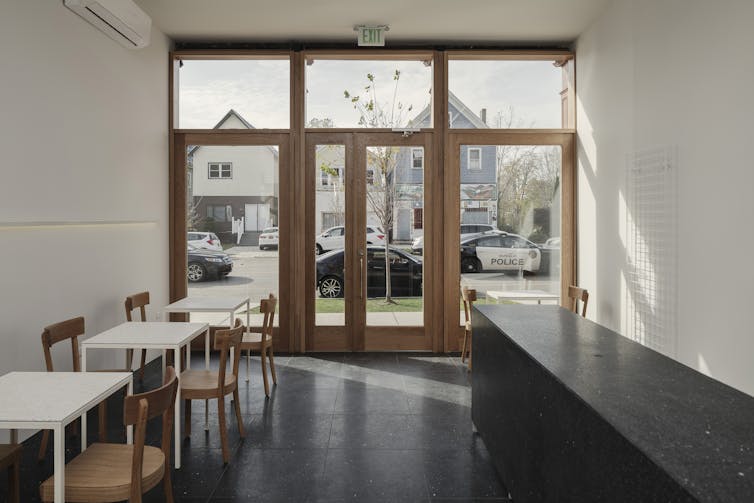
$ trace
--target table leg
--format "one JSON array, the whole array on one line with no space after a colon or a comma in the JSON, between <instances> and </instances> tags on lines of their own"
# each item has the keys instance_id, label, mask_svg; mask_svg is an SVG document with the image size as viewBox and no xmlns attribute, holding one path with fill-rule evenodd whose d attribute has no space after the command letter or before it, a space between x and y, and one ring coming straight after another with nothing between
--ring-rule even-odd
<instances>
[{"instance_id":1,"label":"table leg","mask_svg":"<svg viewBox=\"0 0 754 503\"><path fill-rule=\"evenodd\" d=\"M165 377L167 364L166 360L167 356L167 351L163 349L162 352L162 365L161 363L162 369L162 377L163 383Z\"/></svg>"},{"instance_id":2,"label":"table leg","mask_svg":"<svg viewBox=\"0 0 754 503\"><path fill-rule=\"evenodd\" d=\"M85 451L87 447L87 412L85 411L81 417L81 429L80 434L81 448L81 452ZM86 346L81 346L81 371L86 373L87 369L87 351Z\"/></svg>"},{"instance_id":3,"label":"table leg","mask_svg":"<svg viewBox=\"0 0 754 503\"><path fill-rule=\"evenodd\" d=\"M65 503L65 437L64 435L65 429L63 425L59 423L53 428L54 444L53 450L54 452L54 503ZM82 437L85 437L83 430Z\"/></svg>"},{"instance_id":4,"label":"table leg","mask_svg":"<svg viewBox=\"0 0 754 503\"><path fill-rule=\"evenodd\" d=\"M133 425L126 426L127 444L133 444ZM127 388L127 395L133 395L133 374L129 380Z\"/></svg>"},{"instance_id":5,"label":"table leg","mask_svg":"<svg viewBox=\"0 0 754 503\"><path fill-rule=\"evenodd\" d=\"M178 469L181 467L181 431L180 427L181 423L181 396L180 387L179 385L176 394L174 416L175 423L174 427L175 439L174 441L175 445L175 468ZM174 349L174 354L176 375L180 376L181 370L180 347L177 345Z\"/></svg>"},{"instance_id":6,"label":"table leg","mask_svg":"<svg viewBox=\"0 0 754 503\"><path fill-rule=\"evenodd\" d=\"M205 334L205 369L208 370L210 369L210 330L209 325L208 327Z\"/></svg>"},{"instance_id":7,"label":"table leg","mask_svg":"<svg viewBox=\"0 0 754 503\"><path fill-rule=\"evenodd\" d=\"M205 369L208 370L210 369L210 329L208 326L205 336ZM209 417L208 419L209 411L209 404L208 400L205 400L205 431L209 431Z\"/></svg>"},{"instance_id":8,"label":"table leg","mask_svg":"<svg viewBox=\"0 0 754 503\"><path fill-rule=\"evenodd\" d=\"M18 430L16 429L11 429L10 432L10 444L14 444L12 445L18 444Z\"/></svg>"}]
</instances>

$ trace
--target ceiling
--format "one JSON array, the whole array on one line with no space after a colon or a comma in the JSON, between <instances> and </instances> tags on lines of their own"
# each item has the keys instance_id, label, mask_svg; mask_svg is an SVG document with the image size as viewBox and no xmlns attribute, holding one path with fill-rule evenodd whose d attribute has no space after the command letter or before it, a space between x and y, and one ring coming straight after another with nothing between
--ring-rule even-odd
<instances>
[{"instance_id":1,"label":"ceiling","mask_svg":"<svg viewBox=\"0 0 754 503\"><path fill-rule=\"evenodd\" d=\"M334 43L355 42L357 36L352 27L360 24L389 25L390 29L386 36L388 44L443 43L458 45L482 45L531 46L564 44L572 41L591 24L610 0L266 0L136 0L164 33L179 42L327 42Z\"/></svg>"}]
</instances>

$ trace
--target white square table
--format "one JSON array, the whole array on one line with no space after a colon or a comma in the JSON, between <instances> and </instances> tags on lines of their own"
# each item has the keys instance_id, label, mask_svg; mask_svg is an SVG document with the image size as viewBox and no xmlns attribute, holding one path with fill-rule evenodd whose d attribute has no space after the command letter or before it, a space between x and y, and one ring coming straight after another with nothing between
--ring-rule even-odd
<instances>
[{"instance_id":1,"label":"white square table","mask_svg":"<svg viewBox=\"0 0 754 503\"><path fill-rule=\"evenodd\" d=\"M249 327L250 319L250 298L247 296L224 296L222 297L186 297L168 305L163 309L164 315L164 320L167 321L170 313L228 313L229 317L228 322L229 328L233 328L235 314L237 310L246 305L246 327ZM209 331L205 340L205 355L207 366L209 365Z\"/></svg>"},{"instance_id":2,"label":"white square table","mask_svg":"<svg viewBox=\"0 0 754 503\"><path fill-rule=\"evenodd\" d=\"M513 301L520 300L536 300L539 305L544 300L559 301L561 295L539 290L524 290L522 291L487 291L486 294L488 298L496 299L495 300L497 304L501 300L509 300Z\"/></svg>"},{"instance_id":3,"label":"white square table","mask_svg":"<svg viewBox=\"0 0 754 503\"><path fill-rule=\"evenodd\" d=\"M131 372L12 372L0 377L0 429L38 429L53 430L54 482L54 502L63 503L65 499L65 427L71 422L123 387L128 385L128 393L133 393L133 377ZM82 444L86 444L86 425L82 424L81 432ZM132 426L127 431L127 442L132 443Z\"/></svg>"},{"instance_id":4,"label":"white square table","mask_svg":"<svg viewBox=\"0 0 754 503\"><path fill-rule=\"evenodd\" d=\"M159 349L164 351L169 350L174 350L174 362L176 374L180 377L181 371L180 350L201 334L208 331L208 323L158 322L136 322L126 322L85 340L80 343L82 354L82 371L86 371L87 360L86 356L89 349ZM180 406L180 386L176 394L174 415L175 423L174 429L175 439L175 467L179 469L181 465ZM82 428L86 428L86 418L82 415ZM190 354L187 360L187 368L190 368ZM82 450L85 450L85 442L82 442ZM209 358L207 358L207 368L209 368ZM165 359L163 355L163 369Z\"/></svg>"}]
</instances>

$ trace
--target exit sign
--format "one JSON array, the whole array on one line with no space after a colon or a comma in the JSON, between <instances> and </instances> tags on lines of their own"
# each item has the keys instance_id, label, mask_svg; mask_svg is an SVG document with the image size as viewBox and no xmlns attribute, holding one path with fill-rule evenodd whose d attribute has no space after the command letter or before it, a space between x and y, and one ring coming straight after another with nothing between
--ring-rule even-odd
<instances>
[{"instance_id":1,"label":"exit sign","mask_svg":"<svg viewBox=\"0 0 754 503\"><path fill-rule=\"evenodd\" d=\"M357 26L358 38L358 46L385 46L385 33L389 28L386 26Z\"/></svg>"}]
</instances>

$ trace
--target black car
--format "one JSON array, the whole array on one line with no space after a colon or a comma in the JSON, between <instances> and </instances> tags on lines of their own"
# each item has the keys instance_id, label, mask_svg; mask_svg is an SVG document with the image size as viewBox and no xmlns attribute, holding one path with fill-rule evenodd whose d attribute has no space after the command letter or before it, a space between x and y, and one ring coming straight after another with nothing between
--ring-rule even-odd
<instances>
[{"instance_id":1,"label":"black car","mask_svg":"<svg viewBox=\"0 0 754 503\"><path fill-rule=\"evenodd\" d=\"M421 258L392 247L389 250L392 295L409 297L422 295L422 262ZM318 257L316 261L317 273L317 287L321 297L333 298L344 296L344 249L332 251ZM367 251L367 297L378 297L385 296L385 249L381 246L368 246Z\"/></svg>"},{"instance_id":2,"label":"black car","mask_svg":"<svg viewBox=\"0 0 754 503\"><path fill-rule=\"evenodd\" d=\"M218 251L198 248L189 246L188 251L188 256L187 277L190 282L198 282L212 278L218 279L226 276L232 271L233 265L232 259L228 254Z\"/></svg>"}]
</instances>

